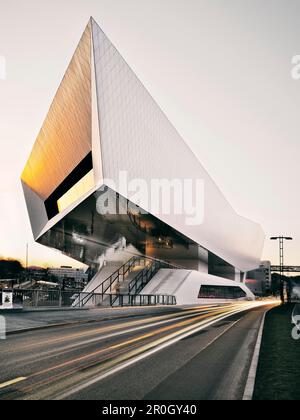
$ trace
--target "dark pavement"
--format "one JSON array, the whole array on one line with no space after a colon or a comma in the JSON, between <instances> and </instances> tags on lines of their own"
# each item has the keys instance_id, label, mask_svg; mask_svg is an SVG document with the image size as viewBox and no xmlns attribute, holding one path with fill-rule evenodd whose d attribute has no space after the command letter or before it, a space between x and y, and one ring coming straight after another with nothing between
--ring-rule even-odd
<instances>
[{"instance_id":1,"label":"dark pavement","mask_svg":"<svg viewBox=\"0 0 300 420\"><path fill-rule=\"evenodd\" d=\"M262 315L267 307L252 302L218 307L181 308L175 311L163 310L145 314L141 312L128 318L109 319L64 326L12 335L5 341L0 341L0 400L25 399L87 399L110 400L126 399L131 400L147 400L168 399L173 400L192 399L242 399L244 389Z\"/></svg>"}]
</instances>

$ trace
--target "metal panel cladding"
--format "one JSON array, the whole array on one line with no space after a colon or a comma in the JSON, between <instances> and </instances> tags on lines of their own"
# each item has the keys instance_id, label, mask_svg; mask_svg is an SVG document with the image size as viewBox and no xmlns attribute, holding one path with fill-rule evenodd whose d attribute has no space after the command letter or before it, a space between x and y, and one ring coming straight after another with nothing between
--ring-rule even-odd
<instances>
[{"instance_id":1,"label":"metal panel cladding","mask_svg":"<svg viewBox=\"0 0 300 420\"><path fill-rule=\"evenodd\" d=\"M22 175L22 181L43 200L47 199L52 193L92 149L91 102L91 26L89 22L54 99Z\"/></svg>"}]
</instances>

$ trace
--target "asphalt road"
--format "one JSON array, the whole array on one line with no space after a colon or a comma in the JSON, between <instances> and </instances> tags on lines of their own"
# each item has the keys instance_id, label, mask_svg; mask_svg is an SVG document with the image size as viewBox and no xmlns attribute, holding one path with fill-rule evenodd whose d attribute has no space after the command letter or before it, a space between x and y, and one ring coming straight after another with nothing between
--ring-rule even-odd
<instances>
[{"instance_id":1,"label":"asphalt road","mask_svg":"<svg viewBox=\"0 0 300 420\"><path fill-rule=\"evenodd\" d=\"M218 307L206 307L184 308L145 315L139 314L135 317L63 326L9 336L7 340L0 342L0 400L26 399L85 399L108 400L185 400L242 399L261 319L267 307L256 303L243 303Z\"/></svg>"}]
</instances>

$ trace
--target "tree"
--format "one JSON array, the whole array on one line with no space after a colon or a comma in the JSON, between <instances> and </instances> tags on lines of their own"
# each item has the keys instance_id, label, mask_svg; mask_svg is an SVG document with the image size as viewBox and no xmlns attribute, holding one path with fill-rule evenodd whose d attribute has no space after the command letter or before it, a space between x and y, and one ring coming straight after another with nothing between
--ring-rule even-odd
<instances>
[{"instance_id":1,"label":"tree","mask_svg":"<svg viewBox=\"0 0 300 420\"><path fill-rule=\"evenodd\" d=\"M1 260L0 261L0 279L18 279L24 270L24 269L20 261L11 259L3 259Z\"/></svg>"}]
</instances>

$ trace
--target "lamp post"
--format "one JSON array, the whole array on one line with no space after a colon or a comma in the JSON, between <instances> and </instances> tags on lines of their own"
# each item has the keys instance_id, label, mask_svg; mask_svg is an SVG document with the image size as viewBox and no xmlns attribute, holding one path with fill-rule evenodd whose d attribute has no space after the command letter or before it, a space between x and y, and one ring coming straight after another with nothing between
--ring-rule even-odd
<instances>
[{"instance_id":1,"label":"lamp post","mask_svg":"<svg viewBox=\"0 0 300 420\"><path fill-rule=\"evenodd\" d=\"M289 240L290 241L294 239L291 237L277 236L279 237L272 237L269 239L274 240L279 240L279 246L280 266L280 290L281 300L283 304L285 300L284 291L284 282L283 278L284 262L284 241L287 240Z\"/></svg>"},{"instance_id":2,"label":"lamp post","mask_svg":"<svg viewBox=\"0 0 300 420\"><path fill-rule=\"evenodd\" d=\"M29 250L29 246L27 242L26 244L26 255L25 270L25 281L29 280L28 279L28 260Z\"/></svg>"}]
</instances>

